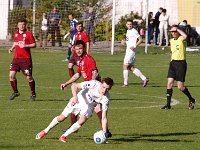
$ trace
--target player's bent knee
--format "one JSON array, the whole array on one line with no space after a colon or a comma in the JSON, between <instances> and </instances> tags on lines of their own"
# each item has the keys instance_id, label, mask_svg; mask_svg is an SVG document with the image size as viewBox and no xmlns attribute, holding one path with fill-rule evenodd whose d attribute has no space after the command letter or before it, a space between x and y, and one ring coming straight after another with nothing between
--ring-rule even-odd
<instances>
[{"instance_id":1,"label":"player's bent knee","mask_svg":"<svg viewBox=\"0 0 200 150\"><path fill-rule=\"evenodd\" d=\"M57 117L57 121L60 122L64 121L66 117L65 116L61 114L61 115Z\"/></svg>"}]
</instances>

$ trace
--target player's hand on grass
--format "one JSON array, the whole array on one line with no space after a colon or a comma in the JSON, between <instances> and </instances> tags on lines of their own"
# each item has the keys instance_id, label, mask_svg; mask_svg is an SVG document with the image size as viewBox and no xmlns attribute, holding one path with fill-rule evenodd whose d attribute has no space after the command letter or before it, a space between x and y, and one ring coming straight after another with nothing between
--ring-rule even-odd
<instances>
[{"instance_id":1,"label":"player's hand on grass","mask_svg":"<svg viewBox=\"0 0 200 150\"><path fill-rule=\"evenodd\" d=\"M106 131L108 132L105 132L105 137L107 138L111 138L112 137L112 133L110 131Z\"/></svg>"}]
</instances>

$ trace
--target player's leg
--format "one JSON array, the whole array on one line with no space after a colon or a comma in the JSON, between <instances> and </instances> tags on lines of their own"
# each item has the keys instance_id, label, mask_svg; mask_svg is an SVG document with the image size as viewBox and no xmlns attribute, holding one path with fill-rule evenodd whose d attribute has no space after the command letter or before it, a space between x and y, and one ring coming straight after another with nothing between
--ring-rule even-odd
<instances>
[{"instance_id":1,"label":"player's leg","mask_svg":"<svg viewBox=\"0 0 200 150\"><path fill-rule=\"evenodd\" d=\"M10 71L9 76L10 82L13 92L11 96L10 95L9 100L14 100L14 98L19 96L20 94L18 91L17 85L17 81L16 76L17 72L15 71Z\"/></svg>"},{"instance_id":2,"label":"player's leg","mask_svg":"<svg viewBox=\"0 0 200 150\"><path fill-rule=\"evenodd\" d=\"M76 105L72 106L71 104L71 100L70 100L66 107L64 109L62 113L58 116L56 116L46 128L36 135L36 139L40 139L44 137L48 132L58 124L63 121L72 113L78 114L79 113L79 109L76 109Z\"/></svg>"},{"instance_id":3,"label":"player's leg","mask_svg":"<svg viewBox=\"0 0 200 150\"><path fill-rule=\"evenodd\" d=\"M20 94L17 87L17 82L16 75L18 70L20 70L20 68L18 64L19 64L18 60L17 59L13 59L13 60L10 66L9 78L10 82L13 92L11 96L10 95L9 100L12 100L16 97L20 95Z\"/></svg>"},{"instance_id":4,"label":"player's leg","mask_svg":"<svg viewBox=\"0 0 200 150\"><path fill-rule=\"evenodd\" d=\"M180 90L188 97L189 101L189 109L194 109L194 104L195 106L196 101L192 96L189 91L187 87L185 87L183 82L179 82L178 80L177 85L179 90Z\"/></svg>"},{"instance_id":5,"label":"player's leg","mask_svg":"<svg viewBox=\"0 0 200 150\"><path fill-rule=\"evenodd\" d=\"M188 98L189 100L189 109L194 109L195 101L195 100L191 95L187 87L186 88L184 84L186 75L187 68L187 64L185 60L181 61L176 62L176 75L177 85L178 89L184 93Z\"/></svg>"},{"instance_id":6,"label":"player's leg","mask_svg":"<svg viewBox=\"0 0 200 150\"><path fill-rule=\"evenodd\" d=\"M26 77L27 81L28 81L31 92L31 94L30 99L34 101L36 98L35 85L35 81L32 75L33 68L32 65L32 60L30 59L25 59L27 60L23 60L20 65L20 67L22 71L22 72Z\"/></svg>"},{"instance_id":7,"label":"player's leg","mask_svg":"<svg viewBox=\"0 0 200 150\"><path fill-rule=\"evenodd\" d=\"M130 65L126 64L123 64L123 79L124 77L123 87L127 87L128 85L128 66Z\"/></svg>"},{"instance_id":8,"label":"player's leg","mask_svg":"<svg viewBox=\"0 0 200 150\"><path fill-rule=\"evenodd\" d=\"M70 59L71 54L72 50L71 51L72 47L72 44L70 42L68 46L67 57L68 62Z\"/></svg>"},{"instance_id":9,"label":"player's leg","mask_svg":"<svg viewBox=\"0 0 200 150\"><path fill-rule=\"evenodd\" d=\"M167 82L167 86L166 97L167 101L165 106L160 109L171 109L171 98L173 93L173 89L174 79L172 78L168 78Z\"/></svg>"},{"instance_id":10,"label":"player's leg","mask_svg":"<svg viewBox=\"0 0 200 150\"><path fill-rule=\"evenodd\" d=\"M66 142L66 137L75 132L88 120L88 117L84 116L86 115L81 115L78 121L71 126L64 134L60 136L59 140L62 142Z\"/></svg>"},{"instance_id":11,"label":"player's leg","mask_svg":"<svg viewBox=\"0 0 200 150\"><path fill-rule=\"evenodd\" d=\"M133 66L132 65L130 69L133 73L134 74L138 77L143 81L143 87L146 87L149 81L149 79L145 76L143 75L141 71Z\"/></svg>"},{"instance_id":12,"label":"player's leg","mask_svg":"<svg viewBox=\"0 0 200 150\"><path fill-rule=\"evenodd\" d=\"M48 132L52 129L58 124L66 119L66 118L62 113L60 116L56 116L47 127L36 135L36 139L40 139L46 136L47 133L48 135Z\"/></svg>"},{"instance_id":13,"label":"player's leg","mask_svg":"<svg viewBox=\"0 0 200 150\"><path fill-rule=\"evenodd\" d=\"M27 80L28 81L31 92L31 96L30 97L32 101L33 99L33 102L36 98L35 85L35 81L33 77L31 76L33 75L29 76L30 75L26 76Z\"/></svg>"}]
</instances>

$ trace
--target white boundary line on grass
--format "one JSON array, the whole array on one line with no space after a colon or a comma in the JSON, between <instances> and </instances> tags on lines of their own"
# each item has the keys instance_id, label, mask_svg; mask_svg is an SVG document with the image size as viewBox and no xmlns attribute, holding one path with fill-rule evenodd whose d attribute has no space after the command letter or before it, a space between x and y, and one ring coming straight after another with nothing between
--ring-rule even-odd
<instances>
[{"instance_id":1,"label":"white boundary line on grass","mask_svg":"<svg viewBox=\"0 0 200 150\"><path fill-rule=\"evenodd\" d=\"M128 109L142 109L151 108L160 107L164 105L149 105L151 106L137 107L110 107L110 109L119 109L123 110ZM14 109L17 111L27 111L31 110L32 112L32 110L39 111L45 111L60 110L64 110L62 109L56 109L58 108L52 109L26 109L23 108L19 109ZM165 99L167 98L156 96L147 95L137 94L128 94L131 95L137 95L145 97L149 97L161 99ZM179 104L180 102L178 100L174 99L172 99L171 105L173 106ZM124 94L122 93L115 93L119 95ZM127 102L128 101L122 100L119 101ZM152 103L157 103L155 102L149 102ZM0 96L0 97L4 97L5 96ZM130 99L129 103L131 101ZM147 103L149 103L148 101Z\"/></svg>"}]
</instances>

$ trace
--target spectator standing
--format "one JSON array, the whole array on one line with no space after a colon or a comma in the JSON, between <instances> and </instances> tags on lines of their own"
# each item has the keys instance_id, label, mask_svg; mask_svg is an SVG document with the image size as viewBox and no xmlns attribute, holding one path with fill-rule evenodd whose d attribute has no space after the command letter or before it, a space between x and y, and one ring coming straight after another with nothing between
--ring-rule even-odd
<instances>
[{"instance_id":1,"label":"spectator standing","mask_svg":"<svg viewBox=\"0 0 200 150\"><path fill-rule=\"evenodd\" d=\"M151 44L151 40L153 39L154 31L154 23L153 12L149 12L148 17L148 44Z\"/></svg>"},{"instance_id":2,"label":"spectator standing","mask_svg":"<svg viewBox=\"0 0 200 150\"><path fill-rule=\"evenodd\" d=\"M71 54L72 44L73 44L75 39L74 38L75 33L76 35L77 30L76 26L78 22L79 21L75 19L73 15L74 14L70 14L68 17L70 21L70 29L68 33L64 36L64 38L65 40L67 36L70 35L70 42L68 46L68 51L67 49L68 53L67 58L66 57L65 61L69 61L70 59Z\"/></svg>"},{"instance_id":3,"label":"spectator standing","mask_svg":"<svg viewBox=\"0 0 200 150\"><path fill-rule=\"evenodd\" d=\"M12 46L8 51L10 53L12 53L14 50L15 49L14 57L12 62L10 66L10 71L9 75L11 87L12 87L13 91L12 95L8 98L11 100L13 100L20 95L19 90L18 92L17 83L16 74L21 70L24 75L25 75L30 87L31 91L31 95L30 99L34 101L36 97L35 88L35 80L33 79L32 72L33 71L31 55L30 48L35 48L36 46L35 38L34 38L32 33L31 32L26 30L26 20L24 19L19 19L17 25L18 29L15 33L14 31L14 42Z\"/></svg>"},{"instance_id":4,"label":"spectator standing","mask_svg":"<svg viewBox=\"0 0 200 150\"><path fill-rule=\"evenodd\" d=\"M154 24L155 30L154 28L155 34L154 41L155 45L158 45L158 36L160 32L159 31L159 23L160 23L159 19L160 15L162 12L163 8L161 6L158 11L155 15Z\"/></svg>"},{"instance_id":5,"label":"spectator standing","mask_svg":"<svg viewBox=\"0 0 200 150\"><path fill-rule=\"evenodd\" d=\"M95 33L96 19L96 14L93 7L90 7L88 13L85 14L85 17L87 18L84 19L85 23L86 31L88 35L89 38L92 39L92 42L94 46L95 44ZM91 34L91 38L90 37Z\"/></svg>"},{"instance_id":6,"label":"spectator standing","mask_svg":"<svg viewBox=\"0 0 200 150\"><path fill-rule=\"evenodd\" d=\"M55 6L52 11L49 15L48 17L49 27L49 31L51 35L52 45L53 46L55 46L55 35L56 33L56 37L60 47L62 46L61 40L60 29L61 20L61 16L59 12Z\"/></svg>"},{"instance_id":7,"label":"spectator standing","mask_svg":"<svg viewBox=\"0 0 200 150\"><path fill-rule=\"evenodd\" d=\"M168 34L168 27L169 23L168 25L169 17L166 13L168 11L165 9L163 9L161 15L159 17L159 21L160 21L159 25L160 35L160 41L159 46L161 46L163 42L163 32L165 37L166 42L165 45L168 46L169 45Z\"/></svg>"},{"instance_id":8,"label":"spectator standing","mask_svg":"<svg viewBox=\"0 0 200 150\"><path fill-rule=\"evenodd\" d=\"M171 31L170 29L173 38L170 41L172 55L171 56L171 61L169 65L169 68L167 78L167 90L166 94L167 100L167 104L163 107L160 109L171 109L171 99L173 92L173 86L175 79L177 82L177 88L181 91L188 97L189 101L189 109L194 109L195 101L195 100L191 95L189 91L185 85L184 85L186 74L187 69L186 54L186 41L187 35L175 25L176 26L172 26Z\"/></svg>"},{"instance_id":9,"label":"spectator standing","mask_svg":"<svg viewBox=\"0 0 200 150\"><path fill-rule=\"evenodd\" d=\"M40 47L46 47L47 46L47 42L48 30L48 22L46 13L44 13L43 12L42 17L39 22L40 32Z\"/></svg>"}]
</instances>

